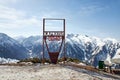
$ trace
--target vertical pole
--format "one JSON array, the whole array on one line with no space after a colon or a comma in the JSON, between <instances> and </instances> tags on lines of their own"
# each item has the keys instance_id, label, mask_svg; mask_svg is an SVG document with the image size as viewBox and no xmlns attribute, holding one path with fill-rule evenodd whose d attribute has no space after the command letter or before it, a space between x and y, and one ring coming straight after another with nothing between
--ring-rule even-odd
<instances>
[{"instance_id":1,"label":"vertical pole","mask_svg":"<svg viewBox=\"0 0 120 80\"><path fill-rule=\"evenodd\" d=\"M65 48L65 18L63 21L64 25L63 23L64 31L64 65L65 63L65 53L66 55L65 51L66 53Z\"/></svg>"},{"instance_id":2,"label":"vertical pole","mask_svg":"<svg viewBox=\"0 0 120 80\"><path fill-rule=\"evenodd\" d=\"M45 19L43 17L43 54L42 58L43 56L42 62L43 60L43 65L44 63L44 38L45 34L44 36L45 24Z\"/></svg>"}]
</instances>

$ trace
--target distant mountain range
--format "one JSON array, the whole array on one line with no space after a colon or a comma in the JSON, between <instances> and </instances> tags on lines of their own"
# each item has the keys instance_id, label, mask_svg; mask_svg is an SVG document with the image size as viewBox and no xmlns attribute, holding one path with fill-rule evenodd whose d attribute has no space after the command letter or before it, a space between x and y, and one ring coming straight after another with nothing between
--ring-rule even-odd
<instances>
[{"instance_id":1,"label":"distant mountain range","mask_svg":"<svg viewBox=\"0 0 120 80\"><path fill-rule=\"evenodd\" d=\"M104 39L102 39L95 37L90 37L86 35L74 34L68 34L66 37L66 55L67 57L76 58L87 63L92 65L97 66L99 61L102 60L109 60L113 58L117 55L119 55L116 53L119 53L118 50L120 51L120 42L116 41L118 40L108 38ZM27 38L22 37L18 37L14 39L10 37L3 33L0 33L0 57L15 59L22 59L32 57L37 57L41 58L42 46L42 36L31 36ZM56 50L57 50L59 45L60 45L60 42L61 41L52 43L49 40L48 44L51 51ZM45 56L48 58L48 55L47 52ZM62 56L62 54L59 55Z\"/></svg>"}]
</instances>

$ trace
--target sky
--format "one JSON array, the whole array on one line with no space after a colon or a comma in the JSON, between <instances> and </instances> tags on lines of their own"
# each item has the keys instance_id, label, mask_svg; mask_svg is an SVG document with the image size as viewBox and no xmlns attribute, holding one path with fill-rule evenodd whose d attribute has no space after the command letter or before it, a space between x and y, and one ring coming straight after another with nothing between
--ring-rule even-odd
<instances>
[{"instance_id":1,"label":"sky","mask_svg":"<svg viewBox=\"0 0 120 80\"><path fill-rule=\"evenodd\" d=\"M109 38L107 37L118 39L116 40L120 40L120 0L0 0L0 33L5 33L10 36L12 37L21 36L25 36L27 37L33 35L42 35L42 22L43 18L62 18L66 20L66 33L69 34L73 33L76 34L88 35L89 36L94 36L102 38ZM56 25L53 27L51 26L47 27L50 29L57 28L58 30L58 27L55 28L55 26L58 26L57 23L53 22L52 23L48 22L48 25L52 24Z\"/></svg>"}]
</instances>

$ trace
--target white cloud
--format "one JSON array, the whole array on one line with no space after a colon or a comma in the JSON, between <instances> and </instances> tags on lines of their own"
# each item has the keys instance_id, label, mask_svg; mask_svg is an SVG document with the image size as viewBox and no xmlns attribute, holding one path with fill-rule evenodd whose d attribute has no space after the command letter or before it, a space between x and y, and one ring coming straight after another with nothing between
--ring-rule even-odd
<instances>
[{"instance_id":1,"label":"white cloud","mask_svg":"<svg viewBox=\"0 0 120 80\"><path fill-rule=\"evenodd\" d=\"M6 5L7 4L11 3L15 3L19 0L0 0L0 4Z\"/></svg>"},{"instance_id":2,"label":"white cloud","mask_svg":"<svg viewBox=\"0 0 120 80\"><path fill-rule=\"evenodd\" d=\"M65 13L53 11L47 10L49 11L46 11L42 10L41 12L36 15L37 14L32 15L34 14L29 13L26 11L23 10L25 9L20 10L16 8L18 7L13 7L8 4L15 3L19 0L12 0L12 2L9 1L11 0L6 0L4 1L0 0L0 32L6 33L7 34L11 36L15 36L22 35L26 36L30 35L39 34L41 33L42 35L42 18L64 18L66 17ZM58 29L58 27L50 27L51 30L51 28L54 29Z\"/></svg>"},{"instance_id":3,"label":"white cloud","mask_svg":"<svg viewBox=\"0 0 120 80\"><path fill-rule=\"evenodd\" d=\"M29 26L29 27L34 26L40 26L40 21L39 18L38 20L36 16L32 16L28 17L28 15L25 15L27 14L23 11L17 10L13 8L9 8L5 6L0 6L0 28L9 29L18 28L16 29L20 28L23 28Z\"/></svg>"},{"instance_id":4,"label":"white cloud","mask_svg":"<svg viewBox=\"0 0 120 80\"><path fill-rule=\"evenodd\" d=\"M88 16L97 12L99 12L105 9L107 7L103 7L96 5L93 5L89 6L84 6L80 8L79 14L82 16Z\"/></svg>"},{"instance_id":5,"label":"white cloud","mask_svg":"<svg viewBox=\"0 0 120 80\"><path fill-rule=\"evenodd\" d=\"M0 5L0 32L5 33L12 37L17 36L23 35L25 36L36 35L41 33L43 32L39 30L42 30L42 26L41 28L42 24L41 19L36 16L31 15L25 11L15 9L15 8L8 7L4 5Z\"/></svg>"},{"instance_id":6,"label":"white cloud","mask_svg":"<svg viewBox=\"0 0 120 80\"><path fill-rule=\"evenodd\" d=\"M14 20L15 20L23 16L25 16L25 13L21 11L17 11L16 9L12 8L10 8L0 5L0 19Z\"/></svg>"}]
</instances>

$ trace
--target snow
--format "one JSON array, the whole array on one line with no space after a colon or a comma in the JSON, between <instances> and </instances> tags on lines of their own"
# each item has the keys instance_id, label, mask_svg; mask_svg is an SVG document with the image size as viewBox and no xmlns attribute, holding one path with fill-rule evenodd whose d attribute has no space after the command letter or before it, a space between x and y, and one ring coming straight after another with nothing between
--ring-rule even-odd
<instances>
[{"instance_id":1,"label":"snow","mask_svg":"<svg viewBox=\"0 0 120 80\"><path fill-rule=\"evenodd\" d=\"M69 66L52 65L34 65L32 66L0 66L0 80L115 80L114 78L108 77L104 75L89 71L82 69Z\"/></svg>"},{"instance_id":2,"label":"snow","mask_svg":"<svg viewBox=\"0 0 120 80\"><path fill-rule=\"evenodd\" d=\"M19 60L7 58L8 59L4 58L1 58L0 56L0 64L11 63L17 63Z\"/></svg>"},{"instance_id":3,"label":"snow","mask_svg":"<svg viewBox=\"0 0 120 80\"><path fill-rule=\"evenodd\" d=\"M96 45L101 47L105 45L104 41L102 39L95 37L92 38L93 42L97 43L96 44Z\"/></svg>"},{"instance_id":4,"label":"snow","mask_svg":"<svg viewBox=\"0 0 120 80\"><path fill-rule=\"evenodd\" d=\"M79 43L79 44L83 45L89 42L91 43L95 43L97 45L95 46L100 46L100 51L102 48L105 44L105 43L102 39L95 37L90 37L85 35L75 34L77 35L71 34L69 34L66 39L68 39L66 40L70 43L72 43L73 40L75 43ZM72 40L72 41L71 42L71 40ZM114 42L115 42L115 41L114 40Z\"/></svg>"},{"instance_id":5,"label":"snow","mask_svg":"<svg viewBox=\"0 0 120 80\"><path fill-rule=\"evenodd\" d=\"M120 58L120 49L117 49L116 55L112 58L115 59Z\"/></svg>"},{"instance_id":6,"label":"snow","mask_svg":"<svg viewBox=\"0 0 120 80\"><path fill-rule=\"evenodd\" d=\"M5 44L16 45L14 44L19 45L19 43L17 41L3 33L0 33L0 45L3 45L4 47L4 43Z\"/></svg>"},{"instance_id":7,"label":"snow","mask_svg":"<svg viewBox=\"0 0 120 80\"><path fill-rule=\"evenodd\" d=\"M117 50L116 55L112 58L112 62L115 63L120 64L120 48L118 49Z\"/></svg>"},{"instance_id":8,"label":"snow","mask_svg":"<svg viewBox=\"0 0 120 80\"><path fill-rule=\"evenodd\" d=\"M112 64L110 56L108 53L107 58L104 62L104 64L109 65L107 66L112 66L113 62Z\"/></svg>"},{"instance_id":9,"label":"snow","mask_svg":"<svg viewBox=\"0 0 120 80\"><path fill-rule=\"evenodd\" d=\"M30 58L32 58L32 53L33 55L32 50L28 50L29 52Z\"/></svg>"},{"instance_id":10,"label":"snow","mask_svg":"<svg viewBox=\"0 0 120 80\"><path fill-rule=\"evenodd\" d=\"M79 63L76 65L80 65L85 66L87 65L83 63Z\"/></svg>"},{"instance_id":11,"label":"snow","mask_svg":"<svg viewBox=\"0 0 120 80\"><path fill-rule=\"evenodd\" d=\"M116 39L112 38L106 38L104 39L103 40L103 41L108 43L109 41L109 43L113 43L113 44L118 42Z\"/></svg>"},{"instance_id":12,"label":"snow","mask_svg":"<svg viewBox=\"0 0 120 80\"><path fill-rule=\"evenodd\" d=\"M79 38L82 42L87 43L88 42L92 42L92 39L91 41L90 37L84 35L80 35L76 38Z\"/></svg>"},{"instance_id":13,"label":"snow","mask_svg":"<svg viewBox=\"0 0 120 80\"><path fill-rule=\"evenodd\" d=\"M71 42L71 40L77 43L81 43L81 44L93 41L90 39L90 38L84 35L78 34L68 34L66 38L68 42Z\"/></svg>"},{"instance_id":14,"label":"snow","mask_svg":"<svg viewBox=\"0 0 120 80\"><path fill-rule=\"evenodd\" d=\"M67 41L71 41L68 39L73 39L71 40L78 42L79 43L83 42L82 43L92 42L90 43L96 43L97 46L101 46L101 47L105 45L105 43L114 43L112 44L119 42L115 39L111 38L107 38L103 39L96 37L92 36L94 37L85 36L87 35L75 34L68 34L67 37Z\"/></svg>"}]
</instances>

